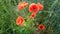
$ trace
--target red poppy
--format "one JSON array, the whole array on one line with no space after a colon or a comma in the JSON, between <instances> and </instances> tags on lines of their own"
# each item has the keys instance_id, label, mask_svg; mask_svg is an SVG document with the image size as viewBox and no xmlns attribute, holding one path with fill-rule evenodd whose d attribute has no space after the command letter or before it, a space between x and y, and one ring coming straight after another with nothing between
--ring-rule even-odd
<instances>
[{"instance_id":1,"label":"red poppy","mask_svg":"<svg viewBox=\"0 0 60 34\"><path fill-rule=\"evenodd\" d=\"M42 24L41 23L38 27L39 30L44 30L45 28L46 27Z\"/></svg>"},{"instance_id":2,"label":"red poppy","mask_svg":"<svg viewBox=\"0 0 60 34\"><path fill-rule=\"evenodd\" d=\"M32 20L36 15L36 13L32 13L30 17Z\"/></svg>"},{"instance_id":3,"label":"red poppy","mask_svg":"<svg viewBox=\"0 0 60 34\"><path fill-rule=\"evenodd\" d=\"M27 6L28 6L28 3L24 2L22 2L18 4L18 10L21 10Z\"/></svg>"},{"instance_id":4,"label":"red poppy","mask_svg":"<svg viewBox=\"0 0 60 34\"><path fill-rule=\"evenodd\" d=\"M22 26L24 22L24 21L23 17L19 16L18 17L16 20L16 24Z\"/></svg>"},{"instance_id":5,"label":"red poppy","mask_svg":"<svg viewBox=\"0 0 60 34\"><path fill-rule=\"evenodd\" d=\"M42 4L38 3L36 4L39 6L39 10L43 10L44 8L44 6Z\"/></svg>"},{"instance_id":6,"label":"red poppy","mask_svg":"<svg viewBox=\"0 0 60 34\"><path fill-rule=\"evenodd\" d=\"M33 3L29 6L29 11L32 12L38 12L39 10L39 6L37 4Z\"/></svg>"}]
</instances>

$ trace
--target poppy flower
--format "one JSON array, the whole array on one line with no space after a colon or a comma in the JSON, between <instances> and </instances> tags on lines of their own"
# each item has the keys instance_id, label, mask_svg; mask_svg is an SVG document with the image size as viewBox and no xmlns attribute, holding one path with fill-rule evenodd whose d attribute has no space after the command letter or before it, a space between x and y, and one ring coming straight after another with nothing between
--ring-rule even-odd
<instances>
[{"instance_id":1,"label":"poppy flower","mask_svg":"<svg viewBox=\"0 0 60 34\"><path fill-rule=\"evenodd\" d=\"M39 10L43 10L44 8L44 6L42 4L38 3L36 4L39 6Z\"/></svg>"},{"instance_id":2,"label":"poppy flower","mask_svg":"<svg viewBox=\"0 0 60 34\"><path fill-rule=\"evenodd\" d=\"M41 23L38 27L39 30L44 30L45 28L46 27L42 24Z\"/></svg>"},{"instance_id":3,"label":"poppy flower","mask_svg":"<svg viewBox=\"0 0 60 34\"><path fill-rule=\"evenodd\" d=\"M24 22L24 18L20 16L18 16L18 18L16 20L16 24L22 26Z\"/></svg>"},{"instance_id":4,"label":"poppy flower","mask_svg":"<svg viewBox=\"0 0 60 34\"><path fill-rule=\"evenodd\" d=\"M33 3L31 5L30 3L29 10L31 12L38 12L39 10L39 6L37 4Z\"/></svg>"},{"instance_id":5,"label":"poppy flower","mask_svg":"<svg viewBox=\"0 0 60 34\"><path fill-rule=\"evenodd\" d=\"M30 17L30 19L33 19L36 15L36 13L32 13Z\"/></svg>"},{"instance_id":6,"label":"poppy flower","mask_svg":"<svg viewBox=\"0 0 60 34\"><path fill-rule=\"evenodd\" d=\"M18 10L21 10L27 6L28 6L28 3L24 2L22 2L18 4Z\"/></svg>"}]
</instances>

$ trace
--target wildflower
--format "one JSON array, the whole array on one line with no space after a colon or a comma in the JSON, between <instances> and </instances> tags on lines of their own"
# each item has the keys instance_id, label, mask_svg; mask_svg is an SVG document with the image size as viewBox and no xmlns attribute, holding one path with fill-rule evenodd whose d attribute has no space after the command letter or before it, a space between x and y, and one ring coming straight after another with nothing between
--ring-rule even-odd
<instances>
[{"instance_id":1,"label":"wildflower","mask_svg":"<svg viewBox=\"0 0 60 34\"><path fill-rule=\"evenodd\" d=\"M30 17L32 20L36 15L36 13L32 13Z\"/></svg>"},{"instance_id":2,"label":"wildflower","mask_svg":"<svg viewBox=\"0 0 60 34\"><path fill-rule=\"evenodd\" d=\"M42 4L38 3L36 4L39 6L39 10L43 10L44 8L44 6Z\"/></svg>"},{"instance_id":3,"label":"wildflower","mask_svg":"<svg viewBox=\"0 0 60 34\"><path fill-rule=\"evenodd\" d=\"M22 26L24 22L24 18L20 16L18 16L18 18L16 20L16 24Z\"/></svg>"},{"instance_id":4,"label":"wildflower","mask_svg":"<svg viewBox=\"0 0 60 34\"><path fill-rule=\"evenodd\" d=\"M18 4L18 10L21 10L27 6L28 6L28 3L24 2L22 2Z\"/></svg>"},{"instance_id":5,"label":"wildflower","mask_svg":"<svg viewBox=\"0 0 60 34\"><path fill-rule=\"evenodd\" d=\"M33 3L29 6L29 11L32 12L38 12L39 10L39 6L37 4Z\"/></svg>"},{"instance_id":6,"label":"wildflower","mask_svg":"<svg viewBox=\"0 0 60 34\"><path fill-rule=\"evenodd\" d=\"M42 24L41 23L38 27L39 30L44 30L45 28L46 27Z\"/></svg>"}]
</instances>

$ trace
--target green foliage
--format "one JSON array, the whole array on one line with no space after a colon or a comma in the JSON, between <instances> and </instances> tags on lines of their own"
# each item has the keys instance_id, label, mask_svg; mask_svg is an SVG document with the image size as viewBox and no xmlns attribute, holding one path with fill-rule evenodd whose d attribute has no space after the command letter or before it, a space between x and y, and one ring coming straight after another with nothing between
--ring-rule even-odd
<instances>
[{"instance_id":1,"label":"green foliage","mask_svg":"<svg viewBox=\"0 0 60 34\"><path fill-rule=\"evenodd\" d=\"M0 34L60 34L60 0L0 0ZM31 3L36 3L39 2L44 5L44 10L43 11L40 11L37 13L37 16L34 18L33 22L30 24L31 21L29 19L27 19L27 22L29 22L28 24L25 24L26 26L20 27L20 26L16 25L15 21L16 21L16 18L20 15L23 16L25 19L27 14L29 13L27 9L28 9L28 7L22 10L22 12L17 10L17 6L19 2L25 1L28 2L30 5ZM45 25L45 30L42 32L42 31L38 31L37 28L40 23L43 23ZM29 26L29 24L31 25L32 24L32 26ZM28 26L27 26L28 25Z\"/></svg>"}]
</instances>

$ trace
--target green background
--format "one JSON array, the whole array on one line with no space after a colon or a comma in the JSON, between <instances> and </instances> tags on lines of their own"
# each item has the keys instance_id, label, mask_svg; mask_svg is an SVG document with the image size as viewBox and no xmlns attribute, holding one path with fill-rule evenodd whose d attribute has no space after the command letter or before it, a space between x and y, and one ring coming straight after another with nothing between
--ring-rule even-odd
<instances>
[{"instance_id":1,"label":"green background","mask_svg":"<svg viewBox=\"0 0 60 34\"><path fill-rule=\"evenodd\" d=\"M0 0L0 34L60 34L60 0ZM17 10L17 6L19 2L25 1L28 2L30 5L31 3L36 3L39 2L44 5L44 10L38 12L37 15L33 21L35 24L37 24L37 23L40 24L40 23L43 23L45 25L45 30L44 31L35 30L34 27L36 27L37 28L37 25L34 25L34 27L33 28L29 26L28 26L28 28L25 27L20 27L20 26L16 25L16 20L18 16L21 15L21 16L26 17L27 13L28 13L28 8L26 8L21 11L22 13L20 13L20 11ZM28 28L30 28L29 30ZM33 24L32 25L33 25Z\"/></svg>"}]
</instances>

